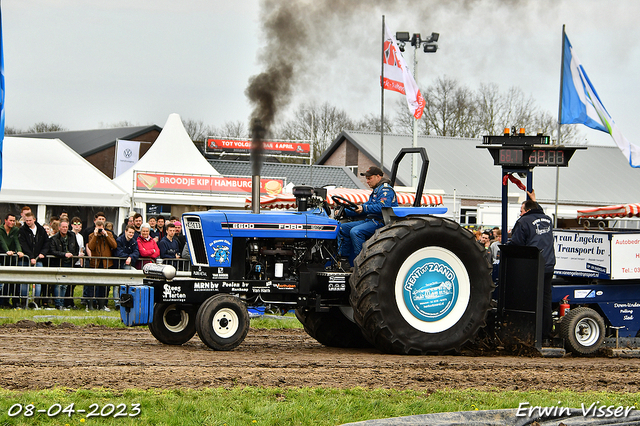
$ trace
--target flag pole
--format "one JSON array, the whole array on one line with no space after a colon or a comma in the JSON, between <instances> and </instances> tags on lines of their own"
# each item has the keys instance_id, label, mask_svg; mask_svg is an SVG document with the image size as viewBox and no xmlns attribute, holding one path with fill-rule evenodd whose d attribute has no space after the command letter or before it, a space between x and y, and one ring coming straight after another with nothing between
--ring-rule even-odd
<instances>
[{"instance_id":1,"label":"flag pole","mask_svg":"<svg viewBox=\"0 0 640 426\"><path fill-rule=\"evenodd\" d=\"M565 26L563 23L562 32L562 42L561 65L560 82L559 99L558 122L557 135L558 135L556 143L557 145L561 145L561 126L562 110L563 88L564 63L565 55L564 56L565 49L565 42L566 38L565 33ZM555 203L554 226L557 227L558 210L559 188L559 173L560 167L556 165L556 182Z\"/></svg>"},{"instance_id":2,"label":"flag pole","mask_svg":"<svg viewBox=\"0 0 640 426\"><path fill-rule=\"evenodd\" d=\"M385 15L382 15L382 36L381 59L381 100L380 137L380 168L384 173L384 164L383 160L384 154L383 150L384 144L384 67L385 61L384 62L385 27Z\"/></svg>"}]
</instances>

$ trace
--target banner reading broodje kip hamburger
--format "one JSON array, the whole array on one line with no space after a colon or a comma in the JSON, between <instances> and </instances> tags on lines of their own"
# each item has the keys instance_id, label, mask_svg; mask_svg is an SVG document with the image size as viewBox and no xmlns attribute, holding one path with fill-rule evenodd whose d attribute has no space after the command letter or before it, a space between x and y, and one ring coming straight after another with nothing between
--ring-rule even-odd
<instances>
[{"instance_id":1,"label":"banner reading broodje kip hamburger","mask_svg":"<svg viewBox=\"0 0 640 426\"><path fill-rule=\"evenodd\" d=\"M251 193L252 181L250 177L230 177L174 174L147 172L136 172L136 191L143 191L166 192L190 192L213 193L235 193L240 194ZM262 178L260 181L260 192L263 194L275 195L281 193L285 183L284 179L280 178Z\"/></svg>"}]
</instances>

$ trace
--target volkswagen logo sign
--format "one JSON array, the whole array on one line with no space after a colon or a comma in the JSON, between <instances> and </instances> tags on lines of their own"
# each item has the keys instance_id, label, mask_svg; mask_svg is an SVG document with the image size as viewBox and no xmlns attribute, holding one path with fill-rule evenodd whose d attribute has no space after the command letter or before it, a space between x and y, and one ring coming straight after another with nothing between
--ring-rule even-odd
<instances>
[{"instance_id":1,"label":"volkswagen logo sign","mask_svg":"<svg viewBox=\"0 0 640 426\"><path fill-rule=\"evenodd\" d=\"M123 152L125 158L131 158L133 154L132 150L128 148L126 148Z\"/></svg>"}]
</instances>

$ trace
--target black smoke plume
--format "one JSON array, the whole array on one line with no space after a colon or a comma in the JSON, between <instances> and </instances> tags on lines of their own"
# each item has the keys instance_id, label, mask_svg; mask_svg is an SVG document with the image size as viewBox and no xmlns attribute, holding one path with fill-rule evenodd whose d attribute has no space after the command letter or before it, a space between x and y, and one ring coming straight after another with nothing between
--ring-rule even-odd
<instances>
[{"instance_id":1,"label":"black smoke plume","mask_svg":"<svg viewBox=\"0 0 640 426\"><path fill-rule=\"evenodd\" d=\"M253 175L259 175L261 166L263 139L267 137L279 111L290 102L293 80L294 82L296 64L300 64L302 60L300 52L303 47L307 32L300 19L301 13L300 7L294 2L290 2L286 1L265 1L262 5L263 29L268 44L261 53L260 60L266 67L265 71L251 78L245 93L254 107L251 118L250 130L252 139L252 149L251 158Z\"/></svg>"}]
</instances>

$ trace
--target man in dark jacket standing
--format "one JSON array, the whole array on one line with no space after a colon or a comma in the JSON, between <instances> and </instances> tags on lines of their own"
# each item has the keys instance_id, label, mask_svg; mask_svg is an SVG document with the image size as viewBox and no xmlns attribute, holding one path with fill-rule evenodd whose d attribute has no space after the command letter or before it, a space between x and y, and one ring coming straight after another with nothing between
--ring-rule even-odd
<instances>
[{"instance_id":1,"label":"man in dark jacket standing","mask_svg":"<svg viewBox=\"0 0 640 426\"><path fill-rule=\"evenodd\" d=\"M44 259L49 250L49 238L46 231L35 219L33 213L29 212L25 214L25 224L20 228L18 236L23 253L30 259L30 266L42 267ZM22 284L20 295L24 297L21 304L25 305L28 292L28 284ZM41 285L36 283L34 297L40 297L41 289Z\"/></svg>"},{"instance_id":2,"label":"man in dark jacket standing","mask_svg":"<svg viewBox=\"0 0 640 426\"><path fill-rule=\"evenodd\" d=\"M8 213L5 217L4 225L0 227L0 254L4 254L1 264L8 266L17 266L22 264L24 254L23 254L18 237L19 229L16 225L16 219L15 215ZM14 284L5 284L0 283L0 292L2 296L12 295L16 294L15 290L20 287ZM0 297L0 306L9 306L9 300L4 297Z\"/></svg>"},{"instance_id":3,"label":"man in dark jacket standing","mask_svg":"<svg viewBox=\"0 0 640 426\"><path fill-rule=\"evenodd\" d=\"M124 260L119 261L119 269L131 269L137 261L139 257L139 250L137 242L137 237L135 236L136 230L133 225L128 225L123 234L116 239L117 246L115 250L115 256L124 259Z\"/></svg>"},{"instance_id":4,"label":"man in dark jacket standing","mask_svg":"<svg viewBox=\"0 0 640 426\"><path fill-rule=\"evenodd\" d=\"M59 231L50 240L49 254L56 257L57 266L73 268L73 256L78 256L79 252L79 248L76 236L73 232L69 233L69 220L65 218L60 220ZM55 307L60 310L64 310L64 301L60 297L66 295L67 285L56 285L54 289Z\"/></svg>"},{"instance_id":5,"label":"man in dark jacket standing","mask_svg":"<svg viewBox=\"0 0 640 426\"><path fill-rule=\"evenodd\" d=\"M538 248L541 252L545 263L544 276L542 337L545 344L551 339L552 329L553 328L551 307L552 303L552 279L556 260L555 259L553 228L553 222L551 218L545 214L541 207L535 200L535 191L529 193L530 199L522 203L521 208L521 216L514 226L512 233L512 237L509 243L522 246L533 246Z\"/></svg>"},{"instance_id":6,"label":"man in dark jacket standing","mask_svg":"<svg viewBox=\"0 0 640 426\"><path fill-rule=\"evenodd\" d=\"M179 243L174 237L176 229L175 225L172 223L167 224L166 235L158 244L160 252L160 258L165 259L174 259L179 258L181 253L179 249Z\"/></svg>"},{"instance_id":7,"label":"man in dark jacket standing","mask_svg":"<svg viewBox=\"0 0 640 426\"><path fill-rule=\"evenodd\" d=\"M12 256L17 255L19 259L22 259L23 254L18 237L19 232L19 228L15 226L16 224L16 219L15 215L8 213L5 217L4 225L0 227L0 253L5 254L8 256ZM16 266L17 262L15 259L5 259L5 265L10 266Z\"/></svg>"}]
</instances>

